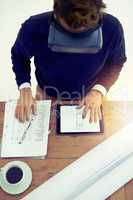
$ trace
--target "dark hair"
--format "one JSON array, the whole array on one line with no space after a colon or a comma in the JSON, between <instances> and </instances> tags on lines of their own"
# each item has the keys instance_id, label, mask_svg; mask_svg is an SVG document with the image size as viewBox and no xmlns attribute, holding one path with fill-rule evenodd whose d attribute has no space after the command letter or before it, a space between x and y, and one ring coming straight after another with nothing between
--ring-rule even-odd
<instances>
[{"instance_id":1,"label":"dark hair","mask_svg":"<svg viewBox=\"0 0 133 200\"><path fill-rule=\"evenodd\" d=\"M106 7L102 0L54 0L54 12L57 16L61 16L66 22L70 27L74 28L78 28L82 26L92 27L96 25L99 21L102 15L102 9L104 9Z\"/></svg>"}]
</instances>

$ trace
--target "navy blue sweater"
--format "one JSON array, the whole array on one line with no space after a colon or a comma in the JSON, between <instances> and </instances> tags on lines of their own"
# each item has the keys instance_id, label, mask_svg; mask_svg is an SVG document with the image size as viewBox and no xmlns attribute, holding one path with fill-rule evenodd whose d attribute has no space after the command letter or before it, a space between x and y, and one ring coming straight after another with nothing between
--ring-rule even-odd
<instances>
[{"instance_id":1,"label":"navy blue sweater","mask_svg":"<svg viewBox=\"0 0 133 200\"><path fill-rule=\"evenodd\" d=\"M105 14L103 18L102 26L103 36L103 47L98 53L94 54L65 53L60 53L54 52L48 48L48 44L49 22L51 12L49 12L37 15L31 17L23 23L16 40L12 48L11 52L12 56L13 70L15 72L17 84L19 86L25 82L30 82L30 60L33 56L36 70L35 73L38 84L42 89L49 87L57 89L47 89L47 94L54 96L57 90L60 92L70 92L71 94L75 92L82 92L83 87L85 88L86 92L90 90L94 84L101 84L108 90L112 85L118 77L124 62L126 61L125 50L125 43L124 38L123 29L121 24L117 18L109 14Z\"/></svg>"}]
</instances>

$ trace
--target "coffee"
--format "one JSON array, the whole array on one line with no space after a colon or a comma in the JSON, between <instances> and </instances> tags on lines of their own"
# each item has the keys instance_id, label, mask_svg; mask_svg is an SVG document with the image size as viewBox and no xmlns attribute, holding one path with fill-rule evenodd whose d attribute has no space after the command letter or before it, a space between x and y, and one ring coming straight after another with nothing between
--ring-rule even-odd
<instances>
[{"instance_id":1,"label":"coffee","mask_svg":"<svg viewBox=\"0 0 133 200\"><path fill-rule=\"evenodd\" d=\"M9 169L8 170L6 173L6 178L8 182L8 183L13 184L15 184L19 182L19 180L20 182L23 176L23 172L19 167L13 166L15 167L12 167Z\"/></svg>"}]
</instances>

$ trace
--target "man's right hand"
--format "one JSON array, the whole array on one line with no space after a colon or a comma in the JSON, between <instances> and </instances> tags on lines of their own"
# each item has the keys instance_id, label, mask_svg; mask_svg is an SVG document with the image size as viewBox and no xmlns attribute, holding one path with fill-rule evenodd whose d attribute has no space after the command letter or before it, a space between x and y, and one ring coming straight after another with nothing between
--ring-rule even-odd
<instances>
[{"instance_id":1,"label":"man's right hand","mask_svg":"<svg viewBox=\"0 0 133 200\"><path fill-rule=\"evenodd\" d=\"M15 115L17 119L21 122L24 122L29 120L30 119L30 115L32 111L32 114L36 115L37 113L37 107L36 102L33 97L32 94L31 88L24 88L20 90L20 96L17 102L16 110L15 111Z\"/></svg>"}]
</instances>

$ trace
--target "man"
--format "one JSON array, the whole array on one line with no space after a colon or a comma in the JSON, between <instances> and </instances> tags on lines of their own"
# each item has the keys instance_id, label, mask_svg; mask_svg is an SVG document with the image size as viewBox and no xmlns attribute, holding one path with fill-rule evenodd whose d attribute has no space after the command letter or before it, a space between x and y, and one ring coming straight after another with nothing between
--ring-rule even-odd
<instances>
[{"instance_id":1,"label":"man","mask_svg":"<svg viewBox=\"0 0 133 200\"><path fill-rule=\"evenodd\" d=\"M64 98L69 96L73 100L77 94L83 99L80 98L80 106L86 105L83 112L83 116L84 118L90 109L90 122L99 120L101 117L101 110L102 100L110 88L116 81L122 69L124 62L126 61L124 36L122 26L117 18L113 16L103 12L105 5L101 0L54 0L54 7L53 11L30 17L25 23L23 23L11 52L12 53L13 71L15 72L17 84L20 91L20 95L16 109L16 117L23 122L29 119L30 111L36 114L36 104L32 94L30 82L30 60L33 56L36 69L35 73L38 84L38 90L43 97L44 91L50 96L54 96ZM65 35L73 35L70 40L72 43L75 37L84 39L86 33L89 42L89 35L91 30L97 31L100 26L102 32L102 37L103 43L101 48L99 51L91 53L69 52L57 52L50 49L48 44L50 32L51 19L57 24Z\"/></svg>"}]
</instances>

